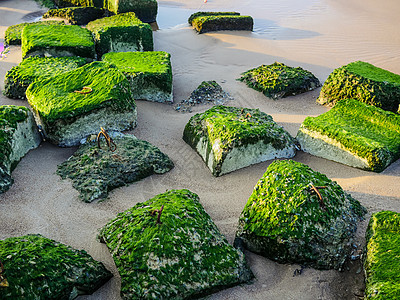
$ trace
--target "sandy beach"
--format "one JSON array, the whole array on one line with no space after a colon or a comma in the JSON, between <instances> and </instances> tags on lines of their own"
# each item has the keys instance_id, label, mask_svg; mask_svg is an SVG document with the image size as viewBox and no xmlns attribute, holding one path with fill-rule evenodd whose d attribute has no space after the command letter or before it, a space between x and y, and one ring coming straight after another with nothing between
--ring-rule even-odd
<instances>
[{"instance_id":1,"label":"sandy beach","mask_svg":"<svg viewBox=\"0 0 400 300\"><path fill-rule=\"evenodd\" d=\"M229 105L241 107L257 108L269 114L294 137L304 117L320 115L329 109L315 103L320 89L275 101L237 81L241 73L251 68L279 61L293 67L301 67L314 73L322 83L334 69L353 61L362 60L400 75L399 37L398 32L400 3L395 0L374 1L370 0L281 0L207 0L179 0L175 1L159 1L158 25L160 29L153 34L155 49L170 52L173 70L174 102L185 100L203 80L216 80L234 99ZM232 244L240 214L257 181L263 174L271 161L251 166L217 178L213 177L201 158L182 139L183 128L194 112L202 112L211 107L206 105L195 106L192 113L177 113L172 105L138 101L138 126L130 133L157 146L173 160L176 168L163 175L154 175L136 183L112 191L108 199L99 203L83 203L69 180L62 180L55 172L58 164L66 160L77 148L60 148L45 142L24 157L12 174L15 181L10 190L0 196L0 239L32 233L39 233L47 237L86 251L116 275L95 293L77 299L119 299L120 280L117 270L106 246L96 240L97 231L118 213L169 189L186 188L199 195L201 203L224 235ZM256 277L251 284L234 287L206 297L214 300L230 299L359 299L356 295L363 295L364 277L359 260L348 262L345 271L322 271L306 268L301 275L292 276L299 265L280 264L246 251L249 264ZM293 160L304 163L334 180L369 210L366 220L360 223L355 242L363 248L365 229L371 213L383 210L400 211L400 159L381 173L366 172L304 153L299 151ZM213 11L237 11L255 18L254 32L220 32L198 35L186 22L191 13L202 10ZM45 11L32 0L2 0L0 4L0 43L4 42L4 33L8 26L33 20ZM21 47L12 46L7 57L0 61L0 89L4 89L4 77L7 71L21 61ZM26 101L8 99L0 94L0 105L11 104L28 106Z\"/></svg>"}]
</instances>

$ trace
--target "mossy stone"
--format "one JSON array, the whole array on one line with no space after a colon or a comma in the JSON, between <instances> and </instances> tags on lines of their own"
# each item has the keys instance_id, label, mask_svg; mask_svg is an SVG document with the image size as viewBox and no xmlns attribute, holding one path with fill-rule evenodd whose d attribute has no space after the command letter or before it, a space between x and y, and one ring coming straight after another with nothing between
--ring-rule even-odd
<instances>
[{"instance_id":1,"label":"mossy stone","mask_svg":"<svg viewBox=\"0 0 400 300\"><path fill-rule=\"evenodd\" d=\"M195 18L203 16L216 16L227 15L225 16L234 15L238 16L241 14L238 12L206 12L202 11L204 12L197 12L192 14L188 19L188 23L191 25L193 25L192 23Z\"/></svg>"},{"instance_id":2,"label":"mossy stone","mask_svg":"<svg viewBox=\"0 0 400 300\"><path fill-rule=\"evenodd\" d=\"M156 20L158 9L158 2L155 0L105 0L105 8L115 13L115 14L119 14L129 12L134 12L139 19L143 22L149 23L156 22Z\"/></svg>"},{"instance_id":3,"label":"mossy stone","mask_svg":"<svg viewBox=\"0 0 400 300\"><path fill-rule=\"evenodd\" d=\"M400 252L400 214L392 211L380 211L372 215L366 232L366 247L364 257L364 265L366 286L365 293L365 299L374 299L394 300L400 298L400 264L399 260Z\"/></svg>"},{"instance_id":4,"label":"mossy stone","mask_svg":"<svg viewBox=\"0 0 400 300\"><path fill-rule=\"evenodd\" d=\"M253 276L246 264L244 254L230 245L204 210L197 195L187 190L170 190L153 198L121 213L113 220L103 227L100 233L100 240L106 243L113 257L121 277L121 295L123 299L191 299L208 294L212 292L250 280Z\"/></svg>"},{"instance_id":5,"label":"mossy stone","mask_svg":"<svg viewBox=\"0 0 400 300\"><path fill-rule=\"evenodd\" d=\"M65 7L67 8L53 9L48 10L43 16L42 19L53 18L58 18L65 19L69 24L76 25L83 25L87 24L91 21L108 16L108 11L101 8L93 7Z\"/></svg>"},{"instance_id":6,"label":"mossy stone","mask_svg":"<svg viewBox=\"0 0 400 300\"><path fill-rule=\"evenodd\" d=\"M322 174L303 164L290 160L274 161L256 185L239 219L238 230L236 234L237 242L241 240L246 248L281 263L291 263L304 264L319 269L341 269L346 259L351 253L351 243L357 228L357 222L366 211L359 202L343 191L339 185ZM319 192L322 199L311 189L312 185L316 187L320 186Z\"/></svg>"},{"instance_id":7,"label":"mossy stone","mask_svg":"<svg viewBox=\"0 0 400 300\"><path fill-rule=\"evenodd\" d=\"M241 74L242 75L238 80L245 82L250 87L261 92L266 96L275 100L281 98L298 94L313 90L320 86L319 80L309 71L305 70L300 67L295 68L287 66L282 63L276 62L270 65L262 65L256 68L251 69Z\"/></svg>"},{"instance_id":8,"label":"mossy stone","mask_svg":"<svg viewBox=\"0 0 400 300\"><path fill-rule=\"evenodd\" d=\"M152 30L149 24L146 24L139 20L133 12L125 13L96 20L88 23L87 27L93 34L96 45L96 50L99 57L109 52L120 52L143 51L153 51L153 37Z\"/></svg>"},{"instance_id":9,"label":"mossy stone","mask_svg":"<svg viewBox=\"0 0 400 300\"><path fill-rule=\"evenodd\" d=\"M57 25L38 25L26 25L22 32L22 57L25 58L29 56L53 56L57 57L62 56L78 56L90 58L95 58L95 51L94 42L90 31L85 28L82 28L76 25L65 26Z\"/></svg>"},{"instance_id":10,"label":"mossy stone","mask_svg":"<svg viewBox=\"0 0 400 300\"><path fill-rule=\"evenodd\" d=\"M66 24L62 21L56 21L51 20L47 21L44 21L28 23L22 23L14 25L8 27L5 33L5 37L4 38L5 44L10 45L21 45L21 37L22 31L26 25L31 25L35 24L44 25L64 25Z\"/></svg>"},{"instance_id":11,"label":"mossy stone","mask_svg":"<svg viewBox=\"0 0 400 300\"><path fill-rule=\"evenodd\" d=\"M173 168L173 163L168 156L163 153L156 147L145 141L137 139L131 135L125 135L113 139L117 149L113 152L102 142L102 149L99 149L96 142L89 142L80 146L78 150L66 161L58 166L57 172L63 179L68 178L72 179L73 185L80 193L80 198L85 202L90 202L106 198L111 190L142 179L153 174L162 174L167 172Z\"/></svg>"},{"instance_id":12,"label":"mossy stone","mask_svg":"<svg viewBox=\"0 0 400 300\"><path fill-rule=\"evenodd\" d=\"M128 80L116 67L106 62L92 62L74 70L55 76L33 82L27 89L26 94L29 103L34 111L37 122L42 126L45 135L51 142L61 146L67 146L78 145L80 140L88 135L98 133L101 127L107 130L127 130L133 128L136 124L136 105L130 93Z\"/></svg>"},{"instance_id":13,"label":"mossy stone","mask_svg":"<svg viewBox=\"0 0 400 300\"><path fill-rule=\"evenodd\" d=\"M189 18L193 27L199 34L208 32L226 30L238 30L253 31L253 18L250 16L246 16L236 15L235 13L218 15L212 13L210 14L203 14L197 16L193 18Z\"/></svg>"},{"instance_id":14,"label":"mossy stone","mask_svg":"<svg viewBox=\"0 0 400 300\"><path fill-rule=\"evenodd\" d=\"M274 122L271 116L264 113L256 109L230 107L222 106L215 106L205 112L194 115L185 126L183 137L184 141L197 151L212 172L214 176L219 176L224 174L259 162L279 157L293 157L295 153L294 139L281 127Z\"/></svg>"},{"instance_id":15,"label":"mossy stone","mask_svg":"<svg viewBox=\"0 0 400 300\"><path fill-rule=\"evenodd\" d=\"M380 172L400 157L400 115L351 99L348 99L340 101L329 111L317 117L307 117L303 122L297 134L297 139L305 152L355 167L376 172Z\"/></svg>"},{"instance_id":16,"label":"mossy stone","mask_svg":"<svg viewBox=\"0 0 400 300\"><path fill-rule=\"evenodd\" d=\"M96 261L88 254L83 250L77 250L63 244L36 234L38 235L28 235L8 238L4 240L0 240L0 260L4 266L4 275L9 283L9 287L0 287L0 299L75 299L78 295L85 294L91 294L112 277L112 274L106 269L102 263Z\"/></svg>"},{"instance_id":17,"label":"mossy stone","mask_svg":"<svg viewBox=\"0 0 400 300\"><path fill-rule=\"evenodd\" d=\"M135 99L140 99L158 102L173 102L172 85L172 71L170 58L170 54L162 51L150 51L146 52L111 52L103 55L102 60L113 64L117 66L119 70L125 74L130 82L131 90L132 94Z\"/></svg>"},{"instance_id":18,"label":"mossy stone","mask_svg":"<svg viewBox=\"0 0 400 300\"><path fill-rule=\"evenodd\" d=\"M31 83L41 78L46 78L61 74L79 67L82 66L88 62L86 58L72 57L29 57L22 61L19 65L12 68L6 73L5 80L5 85L3 93L6 96L13 99L27 99L25 94L26 90Z\"/></svg>"},{"instance_id":19,"label":"mossy stone","mask_svg":"<svg viewBox=\"0 0 400 300\"><path fill-rule=\"evenodd\" d=\"M395 74L362 61L356 61L336 69L329 75L322 88L319 96L317 100L318 104L333 106L339 101L345 99L355 99L361 102L376 106L388 111L397 112L400 104L400 75Z\"/></svg>"},{"instance_id":20,"label":"mossy stone","mask_svg":"<svg viewBox=\"0 0 400 300\"><path fill-rule=\"evenodd\" d=\"M52 0L56 5L56 6L60 8L77 7L95 7L102 8L104 0Z\"/></svg>"}]
</instances>

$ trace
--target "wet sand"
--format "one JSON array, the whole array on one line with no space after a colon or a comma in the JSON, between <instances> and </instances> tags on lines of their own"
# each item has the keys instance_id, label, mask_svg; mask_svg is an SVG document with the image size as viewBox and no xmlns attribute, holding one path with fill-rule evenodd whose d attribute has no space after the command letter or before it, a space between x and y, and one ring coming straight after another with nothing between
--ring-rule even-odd
<instances>
[{"instance_id":1,"label":"wet sand","mask_svg":"<svg viewBox=\"0 0 400 300\"><path fill-rule=\"evenodd\" d=\"M262 0L209 0L206 4L200 0L180 0L176 1L159 1L158 23L161 30L154 32L155 49L171 52L174 78L174 102L187 98L202 80L216 80L235 99L230 105L257 108L273 116L275 120L294 136L305 116L315 116L329 110L315 103L319 90L274 101L236 81L240 73L254 67L279 61L294 67L300 66L312 72L323 82L333 69L353 61L362 60L400 74L400 57L398 53L400 38L396 31L400 24L397 14L400 4L393 0L379 1L286 0L280 1ZM139 138L149 141L168 154L175 164L175 169L163 175L155 175L136 183L114 190L108 199L100 203L85 204L79 200L77 191L73 189L70 181L63 181L55 173L57 166L71 155L77 148L61 148L45 143L25 156L12 174L15 182L9 191L0 195L0 239L31 233L38 233L79 249L84 249L96 259L102 261L116 276L91 296L82 296L78 299L119 299L120 278L107 247L96 240L97 231L118 213L169 189L187 188L199 195L202 204L222 232L232 243L238 218L254 186L271 162L260 163L217 178L213 177L201 159L182 139L183 128L193 113L183 114L175 112L171 105L138 101L138 126L132 132ZM305 269L301 275L293 276L294 271L301 266L279 264L247 251L249 264L256 277L252 284L234 287L209 296L206 299L354 299L363 294L364 280L359 261L350 262L344 272ZM400 159L380 174L363 171L299 152L294 159L306 164L336 181L368 209L367 221L371 213L382 210L400 211ZM236 11L253 16L255 23L254 32L221 32L198 35L185 23L191 13L199 10ZM0 37L2 42L7 27L36 17L28 14L42 10L34 1L24 0L0 2ZM12 47L9 56L0 62L0 77L21 60L20 47ZM356 242L363 246L367 220L359 225ZM12 100L0 95L0 105L8 104L27 105L26 101ZM197 106L193 112L204 111L211 106ZM5 87L1 78L0 89Z\"/></svg>"}]
</instances>

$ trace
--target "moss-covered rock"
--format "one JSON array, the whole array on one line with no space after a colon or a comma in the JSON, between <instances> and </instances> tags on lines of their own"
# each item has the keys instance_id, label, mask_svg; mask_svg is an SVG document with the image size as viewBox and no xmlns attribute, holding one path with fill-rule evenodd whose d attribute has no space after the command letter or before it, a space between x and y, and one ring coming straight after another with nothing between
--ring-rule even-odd
<instances>
[{"instance_id":1,"label":"moss-covered rock","mask_svg":"<svg viewBox=\"0 0 400 300\"><path fill-rule=\"evenodd\" d=\"M215 176L219 176L250 165L271 159L284 157L286 158L293 157L295 153L294 139L281 127L274 122L271 116L262 112L257 109L253 109L221 106L216 106L203 113L194 115L185 126L183 137L184 141L197 151L213 174Z\"/></svg>"},{"instance_id":2,"label":"moss-covered rock","mask_svg":"<svg viewBox=\"0 0 400 300\"><path fill-rule=\"evenodd\" d=\"M139 19L143 22L149 23L156 22L156 20L158 9L158 4L156 0L105 0L105 8L117 14L129 12L134 12Z\"/></svg>"},{"instance_id":3,"label":"moss-covered rock","mask_svg":"<svg viewBox=\"0 0 400 300\"><path fill-rule=\"evenodd\" d=\"M365 104L355 100L348 99L340 101L329 111L317 117L307 117L302 124L298 132L297 137L303 151L307 152L311 154L362 169L378 172L382 171L390 164L400 157L400 115L380 109L374 106Z\"/></svg>"},{"instance_id":4,"label":"moss-covered rock","mask_svg":"<svg viewBox=\"0 0 400 300\"><path fill-rule=\"evenodd\" d=\"M87 63L87 59L75 57L44 57L46 58L38 57L28 57L22 61L19 65L14 67L7 72L5 78L5 85L3 93L6 96L13 99L26 99L25 91L31 83L41 78L46 78L61 74L79 67Z\"/></svg>"},{"instance_id":5,"label":"moss-covered rock","mask_svg":"<svg viewBox=\"0 0 400 300\"><path fill-rule=\"evenodd\" d=\"M232 247L218 229L199 202L199 197L188 190L172 190L158 195L144 203L139 203L132 208L121 213L101 230L100 239L106 243L113 257L122 279L121 288L121 295L123 299L190 299L250 280L253 276L246 264L244 254L239 250Z\"/></svg>"},{"instance_id":6,"label":"moss-covered rock","mask_svg":"<svg viewBox=\"0 0 400 300\"><path fill-rule=\"evenodd\" d=\"M113 139L117 149L113 152L103 143L102 150L98 148L97 142L89 142L84 144L65 162L58 166L57 172L63 179L68 178L72 179L73 185L80 193L80 198L86 202L90 202L103 199L108 196L108 192L115 188L140 180L153 174L162 174L167 172L173 168L173 163L168 156L163 153L156 147L145 141L137 139L131 135L125 135Z\"/></svg>"},{"instance_id":7,"label":"moss-covered rock","mask_svg":"<svg viewBox=\"0 0 400 300\"><path fill-rule=\"evenodd\" d=\"M96 50L99 57L108 52L119 52L142 51L153 51L153 38L151 26L139 20L133 12L128 13L124 13L96 20L88 23L87 27L93 34L96 45Z\"/></svg>"},{"instance_id":8,"label":"moss-covered rock","mask_svg":"<svg viewBox=\"0 0 400 300\"><path fill-rule=\"evenodd\" d=\"M42 126L45 135L51 142L61 146L67 146L78 145L80 140L88 135L98 133L100 127L109 130L127 130L133 128L136 124L136 105L130 93L128 80L116 67L106 62L93 62L74 70L55 76L33 82L27 89L26 94L29 103L34 111L37 122Z\"/></svg>"},{"instance_id":9,"label":"moss-covered rock","mask_svg":"<svg viewBox=\"0 0 400 300\"><path fill-rule=\"evenodd\" d=\"M372 215L366 233L366 252L364 256L364 266L366 282L365 299L375 299L394 300L400 298L400 264L399 260L400 252L400 213L389 211L381 211Z\"/></svg>"},{"instance_id":10,"label":"moss-covered rock","mask_svg":"<svg viewBox=\"0 0 400 300\"><path fill-rule=\"evenodd\" d=\"M400 75L392 73L386 70L374 66L365 62L357 61L336 69L329 75L322 88L317 102L324 105L334 106L339 100L348 99L355 99L362 102L379 107L396 113L399 108L400 102Z\"/></svg>"},{"instance_id":11,"label":"moss-covered rock","mask_svg":"<svg viewBox=\"0 0 400 300\"><path fill-rule=\"evenodd\" d=\"M8 238L4 240L0 240L0 260L4 266L4 274L9 284L9 287L0 287L0 299L75 299L78 295L85 294L91 294L112 277L112 274L106 269L102 263L96 261L88 254L83 250L77 250L53 240L44 237L40 235L24 235L26 236Z\"/></svg>"},{"instance_id":12,"label":"moss-covered rock","mask_svg":"<svg viewBox=\"0 0 400 300\"><path fill-rule=\"evenodd\" d=\"M242 16L238 13L234 12L219 13L213 12L208 13L206 12L198 12L190 16L188 21L199 34L213 31L228 30L240 30L253 31L253 20L251 16Z\"/></svg>"},{"instance_id":13,"label":"moss-covered rock","mask_svg":"<svg viewBox=\"0 0 400 300\"><path fill-rule=\"evenodd\" d=\"M162 51L151 51L147 52L111 52L103 55L102 60L116 65L127 77L130 82L131 90L132 94L135 99L140 99L158 102L173 102L172 79L172 71L170 59L170 54Z\"/></svg>"},{"instance_id":14,"label":"moss-covered rock","mask_svg":"<svg viewBox=\"0 0 400 300\"><path fill-rule=\"evenodd\" d=\"M84 25L94 20L105 17L109 15L108 11L101 8L93 7L68 7L64 8L56 9L51 9L46 12L43 16L44 19L51 18L58 18L65 19L69 24L76 25Z\"/></svg>"},{"instance_id":15,"label":"moss-covered rock","mask_svg":"<svg viewBox=\"0 0 400 300\"><path fill-rule=\"evenodd\" d=\"M56 5L56 6L60 8L75 7L95 7L102 8L104 0L52 0Z\"/></svg>"},{"instance_id":16,"label":"moss-covered rock","mask_svg":"<svg viewBox=\"0 0 400 300\"><path fill-rule=\"evenodd\" d=\"M241 74L242 75L238 80L245 82L250 87L261 92L266 96L275 100L281 98L306 92L314 89L320 86L319 80L310 72L299 67L295 68L287 66L282 63L276 62L270 65L262 65L256 68L247 71Z\"/></svg>"},{"instance_id":17,"label":"moss-covered rock","mask_svg":"<svg viewBox=\"0 0 400 300\"><path fill-rule=\"evenodd\" d=\"M95 58L95 51L94 42L91 33L87 29L74 25L67 26L55 25L26 25L22 32L22 57L25 58L29 56L53 56L57 57L62 56L78 56L91 58Z\"/></svg>"},{"instance_id":18,"label":"moss-covered rock","mask_svg":"<svg viewBox=\"0 0 400 300\"><path fill-rule=\"evenodd\" d=\"M343 191L339 185L320 173L303 164L289 160L283 160L272 163L258 182L241 215L239 221L236 243L241 240L246 248L281 263L293 263L304 264L319 269L341 269L346 259L351 252L351 242L357 227L357 222L366 211L359 202ZM319 187L320 199L317 193L311 187Z\"/></svg>"},{"instance_id":19,"label":"moss-covered rock","mask_svg":"<svg viewBox=\"0 0 400 300\"><path fill-rule=\"evenodd\" d=\"M13 182L11 175L12 170L14 169L20 160L28 151L37 147L41 141L32 113L25 107L21 106L5 105L0 107L0 193L7 191Z\"/></svg>"},{"instance_id":20,"label":"moss-covered rock","mask_svg":"<svg viewBox=\"0 0 400 300\"><path fill-rule=\"evenodd\" d=\"M206 12L202 11L204 12L197 12L192 14L188 19L188 23L191 25L193 25L192 23L195 18L205 16L216 16L225 15L229 16L230 15L234 15L238 16L241 14L238 12Z\"/></svg>"},{"instance_id":21,"label":"moss-covered rock","mask_svg":"<svg viewBox=\"0 0 400 300\"><path fill-rule=\"evenodd\" d=\"M60 21L48 20L49 21L44 21L29 23L22 23L15 25L9 26L6 31L5 34L4 40L6 45L21 45L21 37L22 31L26 25L31 25L35 24L44 25L65 25L64 21Z\"/></svg>"}]
</instances>

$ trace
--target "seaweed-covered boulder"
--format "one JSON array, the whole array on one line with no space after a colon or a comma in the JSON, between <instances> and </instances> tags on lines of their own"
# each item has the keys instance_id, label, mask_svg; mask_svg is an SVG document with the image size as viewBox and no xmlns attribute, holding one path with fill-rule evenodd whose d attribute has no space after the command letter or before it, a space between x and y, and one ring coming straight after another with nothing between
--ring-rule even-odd
<instances>
[{"instance_id":1,"label":"seaweed-covered boulder","mask_svg":"<svg viewBox=\"0 0 400 300\"><path fill-rule=\"evenodd\" d=\"M400 214L392 211L381 211L372 215L366 232L366 252L364 255L364 265L366 286L365 293L365 299L375 299L394 300L400 298L400 267L399 263L400 249Z\"/></svg>"},{"instance_id":2,"label":"seaweed-covered boulder","mask_svg":"<svg viewBox=\"0 0 400 300\"><path fill-rule=\"evenodd\" d=\"M194 115L185 126L183 137L184 141L196 150L203 159L214 176L219 176L250 165L276 158L289 158L295 156L295 150L294 139L281 127L274 122L271 116L256 109L254 109L220 106L216 106L203 113Z\"/></svg>"},{"instance_id":3,"label":"seaweed-covered boulder","mask_svg":"<svg viewBox=\"0 0 400 300\"><path fill-rule=\"evenodd\" d=\"M10 69L6 74L4 85L5 83L3 94L8 97L14 99L26 99L25 91L32 82L41 78L48 78L80 67L87 63L87 59L76 57L29 57L25 59L18 65Z\"/></svg>"},{"instance_id":4,"label":"seaweed-covered boulder","mask_svg":"<svg viewBox=\"0 0 400 300\"><path fill-rule=\"evenodd\" d=\"M106 130L125 130L132 129L136 124L137 113L135 103L129 91L129 83L125 76L114 66L105 62L92 62L74 70L52 77L33 82L28 88L26 92L27 99L33 110L37 123L41 125L46 137L51 142L60 146L69 146L78 145L80 140L88 135L98 133L101 126Z\"/></svg>"},{"instance_id":5,"label":"seaweed-covered boulder","mask_svg":"<svg viewBox=\"0 0 400 300\"><path fill-rule=\"evenodd\" d=\"M297 139L301 146L302 150L316 156L318 156L357 168L378 172L382 171L390 164L400 157L400 115L351 99L348 99L340 101L329 111L317 117L307 117L303 122L297 134Z\"/></svg>"},{"instance_id":6,"label":"seaweed-covered boulder","mask_svg":"<svg viewBox=\"0 0 400 300\"><path fill-rule=\"evenodd\" d=\"M313 90L320 86L319 80L309 71L305 70L300 67L295 68L287 66L282 63L276 62L270 65L262 65L256 68L251 69L241 74L242 75L238 80L245 82L250 87L261 92L266 96L275 100L281 98L302 93Z\"/></svg>"},{"instance_id":7,"label":"seaweed-covered boulder","mask_svg":"<svg viewBox=\"0 0 400 300\"><path fill-rule=\"evenodd\" d=\"M348 99L355 99L362 102L379 107L396 113L399 108L400 102L400 75L392 73L386 70L376 67L371 64L360 61L356 61L336 69L329 75L322 88L317 101L320 104L332 106L336 104L339 100Z\"/></svg>"},{"instance_id":8,"label":"seaweed-covered boulder","mask_svg":"<svg viewBox=\"0 0 400 300\"><path fill-rule=\"evenodd\" d=\"M64 21L61 21L49 20L47 21L43 21L27 23L22 23L15 25L9 26L6 31L5 34L4 40L6 45L21 45L21 38L22 32L25 26L28 25L32 25L36 24L43 25L65 25Z\"/></svg>"},{"instance_id":9,"label":"seaweed-covered boulder","mask_svg":"<svg viewBox=\"0 0 400 300\"><path fill-rule=\"evenodd\" d=\"M105 8L117 14L129 12L134 12L139 19L143 22L149 23L156 22L156 20L158 9L158 4L156 0L105 0Z\"/></svg>"},{"instance_id":10,"label":"seaweed-covered boulder","mask_svg":"<svg viewBox=\"0 0 400 300\"><path fill-rule=\"evenodd\" d=\"M170 59L170 54L162 51L150 51L146 52L111 52L103 55L102 60L116 65L120 71L124 73L130 82L131 90L134 99L140 99L158 102L173 102L172 79L172 71Z\"/></svg>"},{"instance_id":11,"label":"seaweed-covered boulder","mask_svg":"<svg viewBox=\"0 0 400 300\"><path fill-rule=\"evenodd\" d=\"M4 275L8 282L9 287L0 287L0 299L75 299L78 295L85 294L91 294L112 277L112 275L104 266L101 262L97 262L88 254L83 250L77 250L65 245L37 234L38 235L27 235L19 237L12 237L4 240L0 240L0 260L4 266Z\"/></svg>"},{"instance_id":12,"label":"seaweed-covered boulder","mask_svg":"<svg viewBox=\"0 0 400 300\"><path fill-rule=\"evenodd\" d=\"M12 170L14 169L20 160L28 151L37 147L41 143L41 138L38 131L32 114L26 107L10 105L0 106L0 193L7 191L13 182L11 175Z\"/></svg>"},{"instance_id":13,"label":"seaweed-covered boulder","mask_svg":"<svg viewBox=\"0 0 400 300\"><path fill-rule=\"evenodd\" d=\"M73 185L80 193L80 198L86 202L90 202L103 199L107 197L109 191L113 189L142 179L153 174L162 174L167 172L173 168L173 163L168 156L161 152L158 148L147 142L136 138L132 135L122 135L114 138L112 148L115 144L115 151L112 151L104 146L99 150L98 145L95 141L85 143L66 161L58 166L57 172L63 179L68 178L72 179Z\"/></svg>"},{"instance_id":14,"label":"seaweed-covered boulder","mask_svg":"<svg viewBox=\"0 0 400 300\"><path fill-rule=\"evenodd\" d=\"M52 1L56 4L56 6L61 8L76 7L95 7L102 8L104 0L49 0Z\"/></svg>"},{"instance_id":15,"label":"seaweed-covered boulder","mask_svg":"<svg viewBox=\"0 0 400 300\"><path fill-rule=\"evenodd\" d=\"M119 214L116 218L103 227L100 234L100 240L106 243L113 257L121 277L121 295L123 299L191 299L211 293L218 290L250 280L253 276L246 264L244 254L239 250L232 247L218 229L199 202L199 197L188 190L170 190Z\"/></svg>"},{"instance_id":16,"label":"seaweed-covered boulder","mask_svg":"<svg viewBox=\"0 0 400 300\"><path fill-rule=\"evenodd\" d=\"M198 12L191 14L189 18L188 17L188 22L191 26L193 21L193 20L198 17L207 16L211 16L228 15L234 15L238 16L241 14L238 12L208 12L202 11L204 12Z\"/></svg>"},{"instance_id":17,"label":"seaweed-covered boulder","mask_svg":"<svg viewBox=\"0 0 400 300\"><path fill-rule=\"evenodd\" d=\"M347 257L352 253L352 240L357 227L357 222L366 212L359 202L343 191L339 185L322 174L301 163L289 160L273 162L256 185L240 217L236 236L235 243L244 245L247 249L282 263L293 263L304 264L319 269L341 269Z\"/></svg>"},{"instance_id":18,"label":"seaweed-covered boulder","mask_svg":"<svg viewBox=\"0 0 400 300\"><path fill-rule=\"evenodd\" d=\"M88 23L87 27L93 34L96 45L96 50L99 57L108 52L119 52L142 51L153 51L153 39L152 30L149 24L145 24L136 17L135 13L131 12L117 15L96 20Z\"/></svg>"},{"instance_id":19,"label":"seaweed-covered boulder","mask_svg":"<svg viewBox=\"0 0 400 300\"><path fill-rule=\"evenodd\" d=\"M22 57L37 56L45 57L52 56L56 57L63 56L78 56L90 58L95 58L95 48L92 36L89 30L76 25L63 26L59 25L39 25L26 25L22 32Z\"/></svg>"},{"instance_id":20,"label":"seaweed-covered boulder","mask_svg":"<svg viewBox=\"0 0 400 300\"><path fill-rule=\"evenodd\" d=\"M84 25L94 20L108 16L107 11L101 8L93 7L65 7L67 8L53 9L48 10L43 16L43 19L54 18L58 18L65 19L69 24L76 25Z\"/></svg>"},{"instance_id":21,"label":"seaweed-covered boulder","mask_svg":"<svg viewBox=\"0 0 400 300\"><path fill-rule=\"evenodd\" d=\"M191 15L188 21L199 34L213 31L228 30L238 30L253 31L253 18L250 16L243 16L239 13L233 12L225 12L220 13L214 12L198 12Z\"/></svg>"}]
</instances>

